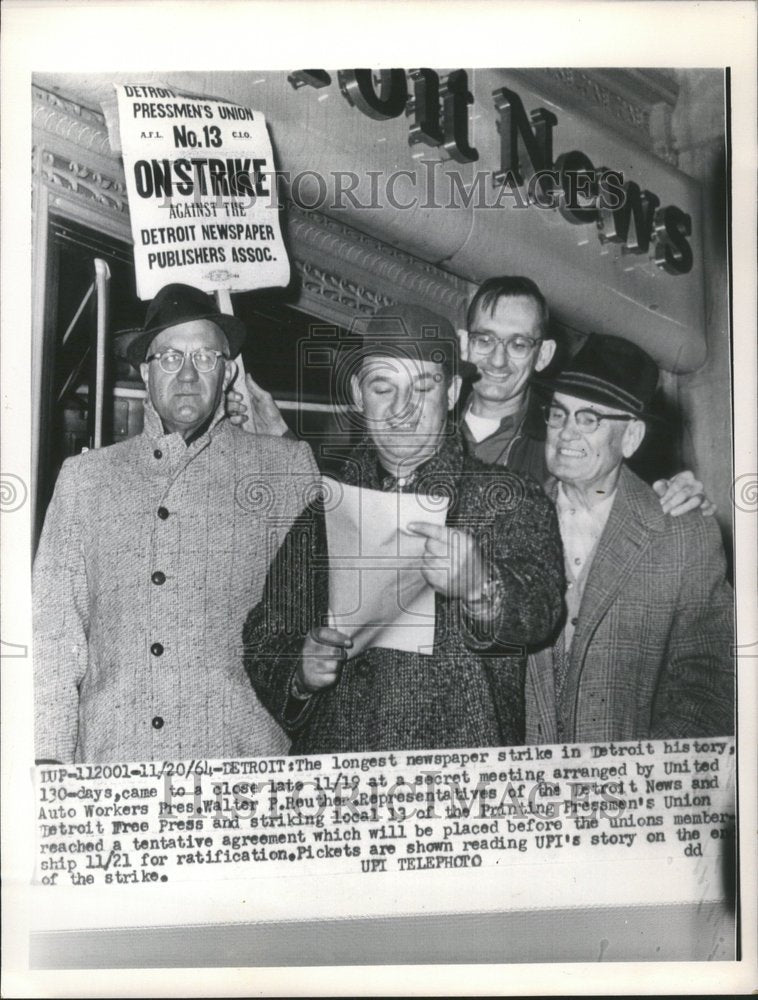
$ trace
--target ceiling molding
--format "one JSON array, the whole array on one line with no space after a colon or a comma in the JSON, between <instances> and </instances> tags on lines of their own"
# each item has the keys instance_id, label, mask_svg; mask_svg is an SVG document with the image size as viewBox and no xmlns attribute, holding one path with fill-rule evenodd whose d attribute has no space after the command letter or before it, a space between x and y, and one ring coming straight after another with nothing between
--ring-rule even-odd
<instances>
[{"instance_id":1,"label":"ceiling molding","mask_svg":"<svg viewBox=\"0 0 758 1000\"><path fill-rule=\"evenodd\" d=\"M591 69L554 67L542 69L509 70L510 74L546 97L615 131L623 137L634 142L669 165L677 166L677 152L671 137L670 121L679 95L679 84L676 71L652 69Z\"/></svg>"},{"instance_id":2,"label":"ceiling molding","mask_svg":"<svg viewBox=\"0 0 758 1000\"><path fill-rule=\"evenodd\" d=\"M460 319L473 286L463 279L318 212L302 210L290 204L286 210L287 229L294 259L302 265L299 269L305 286L323 297L353 302L356 315L372 313L382 305L398 302L422 304L448 317L454 322Z\"/></svg>"}]
</instances>

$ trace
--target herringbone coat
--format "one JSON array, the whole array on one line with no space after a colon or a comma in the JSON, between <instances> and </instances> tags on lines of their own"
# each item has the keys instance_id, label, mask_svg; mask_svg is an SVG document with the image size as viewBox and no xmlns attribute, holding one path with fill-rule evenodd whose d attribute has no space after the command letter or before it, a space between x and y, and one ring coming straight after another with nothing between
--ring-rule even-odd
<instances>
[{"instance_id":1,"label":"herringbone coat","mask_svg":"<svg viewBox=\"0 0 758 1000\"><path fill-rule=\"evenodd\" d=\"M288 740L255 696L242 665L240 634L248 610L259 600L270 560L304 503L318 472L307 444L245 433L222 419L221 407L208 431L187 447L179 434L165 434L154 408L146 403L144 433L121 443L65 461L46 518L34 568L34 655L37 758L81 762L253 756L287 752Z\"/></svg>"}]
</instances>

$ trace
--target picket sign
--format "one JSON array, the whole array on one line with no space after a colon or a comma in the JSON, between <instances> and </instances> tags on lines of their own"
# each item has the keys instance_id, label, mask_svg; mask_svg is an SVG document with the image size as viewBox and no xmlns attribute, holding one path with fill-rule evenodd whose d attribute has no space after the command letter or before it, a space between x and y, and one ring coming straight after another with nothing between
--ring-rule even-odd
<instances>
[{"instance_id":1,"label":"picket sign","mask_svg":"<svg viewBox=\"0 0 758 1000\"><path fill-rule=\"evenodd\" d=\"M273 151L264 113L219 99L184 92L165 85L136 80L129 84L114 84L114 94L102 102L112 151L122 156L133 240L137 291L140 298L150 299L169 282L184 282L214 295L220 312L234 315L230 292L269 287L287 287L291 272L276 201ZM233 388L240 393L249 415L243 429L256 432L243 359L239 355Z\"/></svg>"},{"instance_id":2,"label":"picket sign","mask_svg":"<svg viewBox=\"0 0 758 1000\"><path fill-rule=\"evenodd\" d=\"M242 402L247 409L248 419L241 427L251 433L255 432L253 417L253 408L246 380L246 372L241 352L236 359L237 373L231 387L242 396ZM214 292L219 310L225 314L234 315L230 291L226 289L220 289Z\"/></svg>"}]
</instances>

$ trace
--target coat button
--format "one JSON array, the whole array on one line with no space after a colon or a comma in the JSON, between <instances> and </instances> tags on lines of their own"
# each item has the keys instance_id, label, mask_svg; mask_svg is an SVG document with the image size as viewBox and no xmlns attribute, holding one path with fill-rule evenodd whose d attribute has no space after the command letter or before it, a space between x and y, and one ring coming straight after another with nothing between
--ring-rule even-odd
<instances>
[{"instance_id":1,"label":"coat button","mask_svg":"<svg viewBox=\"0 0 758 1000\"><path fill-rule=\"evenodd\" d=\"M164 651L163 645L160 642L156 642L151 645L150 650L154 656L158 657L162 655Z\"/></svg>"},{"instance_id":2,"label":"coat button","mask_svg":"<svg viewBox=\"0 0 758 1000\"><path fill-rule=\"evenodd\" d=\"M165 583L166 577L164 573L160 571L157 571L152 574L151 579L153 583L157 585L161 585Z\"/></svg>"},{"instance_id":3,"label":"coat button","mask_svg":"<svg viewBox=\"0 0 758 1000\"><path fill-rule=\"evenodd\" d=\"M152 719L152 727L157 730L159 730L164 727L164 722L163 717L157 716Z\"/></svg>"},{"instance_id":4,"label":"coat button","mask_svg":"<svg viewBox=\"0 0 758 1000\"><path fill-rule=\"evenodd\" d=\"M156 449L153 453L155 458L157 459L161 459L163 457L163 453L160 449Z\"/></svg>"},{"instance_id":5,"label":"coat button","mask_svg":"<svg viewBox=\"0 0 758 1000\"><path fill-rule=\"evenodd\" d=\"M164 506L160 506L157 511L157 516L162 520L166 520L169 516L169 512Z\"/></svg>"},{"instance_id":6,"label":"coat button","mask_svg":"<svg viewBox=\"0 0 758 1000\"><path fill-rule=\"evenodd\" d=\"M578 617L573 617L571 620L571 622L572 626L576 627L578 623Z\"/></svg>"}]
</instances>

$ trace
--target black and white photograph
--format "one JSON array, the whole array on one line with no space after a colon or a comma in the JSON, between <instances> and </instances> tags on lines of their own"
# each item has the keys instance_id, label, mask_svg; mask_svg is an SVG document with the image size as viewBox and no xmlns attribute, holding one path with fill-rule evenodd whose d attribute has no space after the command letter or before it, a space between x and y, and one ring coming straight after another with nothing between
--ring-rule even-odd
<instances>
[{"instance_id":1,"label":"black and white photograph","mask_svg":"<svg viewBox=\"0 0 758 1000\"><path fill-rule=\"evenodd\" d=\"M754 817L755 637L755 259L739 260L755 231L755 163L753 52L734 41L705 59L695 44L715 5L590 5L648 35L681 22L692 40L644 57L644 40L571 46L554 26L550 45L461 47L455 57L453 5L440 5L445 44L387 43L434 18L432 5L365 4L383 23L375 48L323 42L344 6L319 21L307 5L218 5L215 24L195 5L155 5L154 36L173 9L187 14L178 37L208 30L209 54L163 57L154 37L142 58L103 35L111 58L59 59L48 29L39 59L5 67L24 96L2 138L15 172L4 177L3 208L26 227L13 260L3 228L3 393L21 440L3 432L3 686L22 708L4 748L4 798L26 812L4 871L5 903L25 910L7 942L22 955L12 981L51 995L158 995L327 994L354 967L353 994L516 991L491 975L518 965L532 992L565 992L558 970L594 969L573 988L588 992L613 967L615 987L682 992L672 967L688 961L705 993L754 966ZM524 25L524 8L481 4L470 17L476 29ZM245 59L227 35L243 26L266 25ZM755 28L754 6L724 4L734 32ZM316 32L286 55L276 28ZM589 5L552 4L561 17L580 28ZM196 970L177 992L165 970Z\"/></svg>"}]
</instances>

